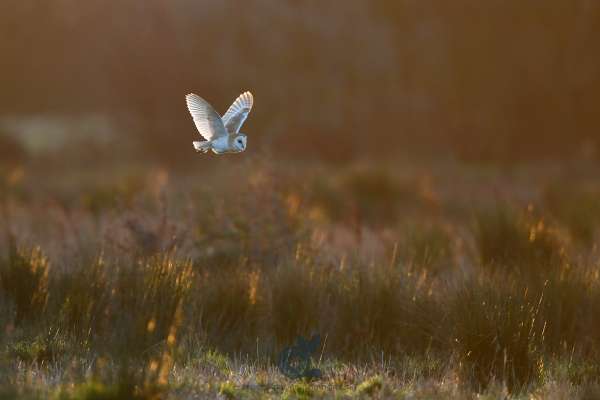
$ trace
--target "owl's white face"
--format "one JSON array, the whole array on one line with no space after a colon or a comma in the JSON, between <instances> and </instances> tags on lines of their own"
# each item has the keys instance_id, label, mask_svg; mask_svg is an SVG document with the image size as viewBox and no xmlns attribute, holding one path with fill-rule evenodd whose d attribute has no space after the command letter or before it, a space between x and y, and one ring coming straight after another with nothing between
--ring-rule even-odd
<instances>
[{"instance_id":1,"label":"owl's white face","mask_svg":"<svg viewBox=\"0 0 600 400\"><path fill-rule=\"evenodd\" d=\"M241 133L235 138L234 142L234 146L236 150L240 152L245 150L246 148L247 140L247 136Z\"/></svg>"}]
</instances>

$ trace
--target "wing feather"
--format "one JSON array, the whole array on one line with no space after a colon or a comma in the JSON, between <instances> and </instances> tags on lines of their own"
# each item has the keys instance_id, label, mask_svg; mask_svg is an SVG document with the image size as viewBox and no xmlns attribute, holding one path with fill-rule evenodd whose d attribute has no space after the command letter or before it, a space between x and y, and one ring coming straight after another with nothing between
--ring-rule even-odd
<instances>
[{"instance_id":1,"label":"wing feather","mask_svg":"<svg viewBox=\"0 0 600 400\"><path fill-rule=\"evenodd\" d=\"M219 114L215 111L211 105L199 96L195 94L188 94L186 97L186 103L189 111L193 118L196 127L200 134L207 140L212 140L212 139L227 135L227 131Z\"/></svg>"},{"instance_id":2,"label":"wing feather","mask_svg":"<svg viewBox=\"0 0 600 400\"><path fill-rule=\"evenodd\" d=\"M229 108L222 118L225 127L230 134L238 133L242 125L247 118L253 106L253 96L250 91L246 91L237 98Z\"/></svg>"}]
</instances>

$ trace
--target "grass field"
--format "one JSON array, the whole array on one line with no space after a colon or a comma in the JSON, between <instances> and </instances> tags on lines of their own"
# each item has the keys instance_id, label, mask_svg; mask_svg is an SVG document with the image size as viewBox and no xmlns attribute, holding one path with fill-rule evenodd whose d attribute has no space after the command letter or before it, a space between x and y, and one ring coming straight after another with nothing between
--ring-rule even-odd
<instances>
[{"instance_id":1,"label":"grass field","mask_svg":"<svg viewBox=\"0 0 600 400\"><path fill-rule=\"evenodd\" d=\"M456 163L356 164L350 167L295 164L249 156L215 159L211 170L184 174L149 166L70 169L57 164L3 168L0 173L0 399L312 398L488 399L513 398L546 399L600 399L600 187L598 166L574 163L521 165L464 165ZM292 381L280 374L275 364L278 352L299 336L319 332L323 340L314 361L325 377L316 381Z\"/></svg>"}]
</instances>

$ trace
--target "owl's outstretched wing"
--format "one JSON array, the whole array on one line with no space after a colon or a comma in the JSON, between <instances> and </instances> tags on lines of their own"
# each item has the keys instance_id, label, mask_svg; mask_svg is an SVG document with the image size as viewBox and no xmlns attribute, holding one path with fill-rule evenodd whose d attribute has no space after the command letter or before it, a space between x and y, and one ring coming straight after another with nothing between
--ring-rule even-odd
<instances>
[{"instance_id":1,"label":"owl's outstretched wing","mask_svg":"<svg viewBox=\"0 0 600 400\"><path fill-rule=\"evenodd\" d=\"M231 134L238 133L242 125L250 112L253 105L253 96L250 91L246 91L237 98L229 108L222 118L226 129Z\"/></svg>"},{"instance_id":2,"label":"owl's outstretched wing","mask_svg":"<svg viewBox=\"0 0 600 400\"><path fill-rule=\"evenodd\" d=\"M196 94L189 94L185 96L188 109L192 116L196 127L200 134L207 140L213 140L211 139L227 135L227 131L220 116L213 108L210 104Z\"/></svg>"}]
</instances>

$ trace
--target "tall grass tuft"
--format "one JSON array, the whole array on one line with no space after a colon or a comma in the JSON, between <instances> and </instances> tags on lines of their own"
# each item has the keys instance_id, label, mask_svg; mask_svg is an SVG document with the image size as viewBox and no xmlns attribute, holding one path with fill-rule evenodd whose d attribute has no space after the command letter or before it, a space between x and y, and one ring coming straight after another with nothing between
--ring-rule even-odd
<instances>
[{"instance_id":1,"label":"tall grass tuft","mask_svg":"<svg viewBox=\"0 0 600 400\"><path fill-rule=\"evenodd\" d=\"M336 283L332 305L330 331L332 335L331 346L341 354L353 355L353 357L377 354L382 351L388 354L424 354L432 345L436 324L441 320L440 309L435 306L430 296L426 282L419 282L419 276L410 275L404 270L377 265L366 267L358 267L348 273L333 277Z\"/></svg>"},{"instance_id":2,"label":"tall grass tuft","mask_svg":"<svg viewBox=\"0 0 600 400\"><path fill-rule=\"evenodd\" d=\"M465 285L450 302L448 312L453 328L452 346L460 364L459 372L463 381L480 389L486 388L491 382L498 381L503 382L512 391L518 391L530 384L539 382L543 375L543 355L545 321L541 319L541 308L544 294L532 294L525 288L513 282L509 282L502 285L479 282L473 282Z\"/></svg>"},{"instance_id":3,"label":"tall grass tuft","mask_svg":"<svg viewBox=\"0 0 600 400\"><path fill-rule=\"evenodd\" d=\"M64 330L80 340L90 339L92 335L102 334L106 328L106 313L111 295L111 289L107 274L107 267L102 258L98 257L92 261L91 266L84 262L75 266L67 273L63 273L53 278L53 295L52 304L58 311L60 325Z\"/></svg>"},{"instance_id":4,"label":"tall grass tuft","mask_svg":"<svg viewBox=\"0 0 600 400\"><path fill-rule=\"evenodd\" d=\"M259 282L254 274L248 271L235 270L231 268L226 268L222 270L197 268L193 280L193 290L185 305L189 327L193 330L193 334L203 339L207 343L224 352L234 352L241 349L250 349L254 347L257 335L257 328L260 321L259 307L261 299L257 294Z\"/></svg>"},{"instance_id":5,"label":"tall grass tuft","mask_svg":"<svg viewBox=\"0 0 600 400\"><path fill-rule=\"evenodd\" d=\"M269 286L267 295L270 303L268 313L271 323L271 331L280 345L292 344L297 335L307 336L320 328L323 321L322 317L330 308L328 291L330 276L327 270L314 265L301 263L285 263L267 276Z\"/></svg>"},{"instance_id":6,"label":"tall grass tuft","mask_svg":"<svg viewBox=\"0 0 600 400\"><path fill-rule=\"evenodd\" d=\"M104 312L105 324L104 335L100 338L108 347L130 357L146 359L175 344L182 316L182 308L192 283L192 271L190 262L173 260L167 257L158 256L147 259L135 260L129 263L116 264L111 274L110 289L110 299Z\"/></svg>"},{"instance_id":7,"label":"tall grass tuft","mask_svg":"<svg viewBox=\"0 0 600 400\"><path fill-rule=\"evenodd\" d=\"M48 298L48 278L49 262L39 248L28 250L18 247L15 240L11 239L8 248L8 257L0 261L0 286L4 295L14 306L15 312L14 319L15 323L19 324L26 320L32 320L38 318L45 308Z\"/></svg>"}]
</instances>

